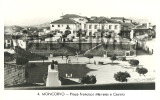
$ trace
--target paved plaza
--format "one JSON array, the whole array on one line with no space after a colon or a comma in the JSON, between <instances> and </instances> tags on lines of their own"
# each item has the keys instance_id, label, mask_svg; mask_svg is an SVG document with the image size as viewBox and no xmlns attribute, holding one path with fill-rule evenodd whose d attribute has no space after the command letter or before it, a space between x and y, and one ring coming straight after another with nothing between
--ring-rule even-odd
<instances>
[{"instance_id":1,"label":"paved plaza","mask_svg":"<svg viewBox=\"0 0 160 100\"><path fill-rule=\"evenodd\" d=\"M155 81L155 69L153 60L154 60L152 55L147 55L140 52L142 51L140 51L138 56L132 57L127 57L126 60L128 61L119 61L117 60L113 61L113 65L112 62L109 58L110 57L95 57L91 59L90 60L91 65L90 63L89 65L89 59L86 57L78 57L78 60L76 56L71 56L69 57L71 60L70 64L86 64L86 68L87 66L90 70L91 69L87 74L88 75L95 75L97 79L96 85L97 84L115 83L121 83L117 81L116 81L113 76L114 76L114 73L116 73L120 71L125 72L123 71L127 71L130 75L132 77L128 78L128 82L150 82ZM135 73L135 69L133 67L132 68L128 62L130 59L136 59L140 61L139 65L144 67L148 69L148 73L144 76L142 75L140 76L136 71ZM64 57L63 56L63 60L61 56L57 57L55 57L48 59L50 60L45 60L44 62L51 62L52 60L56 60L57 62L65 64L66 62L66 58ZM103 65L99 65L98 62L100 61L105 63ZM32 62L42 62L44 61L29 61ZM77 79L73 79L73 80L78 81ZM95 63L96 61L96 65ZM74 67L76 67L75 65ZM38 69L37 70L38 72Z\"/></svg>"}]
</instances>

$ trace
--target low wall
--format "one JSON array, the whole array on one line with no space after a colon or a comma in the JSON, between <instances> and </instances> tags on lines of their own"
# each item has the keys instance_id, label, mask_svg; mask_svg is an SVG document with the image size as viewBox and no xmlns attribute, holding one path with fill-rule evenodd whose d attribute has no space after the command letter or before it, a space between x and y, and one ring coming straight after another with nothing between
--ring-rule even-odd
<instances>
[{"instance_id":1,"label":"low wall","mask_svg":"<svg viewBox=\"0 0 160 100\"><path fill-rule=\"evenodd\" d=\"M49 54L53 54L53 56L69 55L72 56L76 55L76 51L77 51L81 50L81 54L92 48L93 48L100 44L101 43L54 43L45 42L41 43L28 43L27 46L27 50L32 51L30 52L36 53L42 55L49 56ZM114 43L111 43L107 44L103 44L103 47L101 46L98 48L105 48L102 50L98 50L97 48L93 50L96 50L96 53L92 53L93 55L98 56L102 56L105 52L106 51L115 51L120 50L124 51L127 50L127 51L131 50L135 50L135 46L128 43L116 43L112 44ZM100 53L97 53L98 52Z\"/></svg>"},{"instance_id":2,"label":"low wall","mask_svg":"<svg viewBox=\"0 0 160 100\"><path fill-rule=\"evenodd\" d=\"M137 49L141 49L145 51L149 54L153 54L154 50L154 42L149 45L146 43L150 41L144 42L146 41L138 41L137 44Z\"/></svg>"},{"instance_id":3,"label":"low wall","mask_svg":"<svg viewBox=\"0 0 160 100\"><path fill-rule=\"evenodd\" d=\"M146 83L120 83L114 84L116 83L110 84L100 84L96 85L98 84L91 85L93 84L89 85L68 85L56 87L47 87L43 86L31 87L26 87L10 88L5 88L5 90L155 90L155 83L153 82L148 82Z\"/></svg>"},{"instance_id":4,"label":"low wall","mask_svg":"<svg viewBox=\"0 0 160 100\"><path fill-rule=\"evenodd\" d=\"M23 65L18 65L14 64L4 63L4 85L7 86L11 86L25 83L25 66Z\"/></svg>"}]
</instances>

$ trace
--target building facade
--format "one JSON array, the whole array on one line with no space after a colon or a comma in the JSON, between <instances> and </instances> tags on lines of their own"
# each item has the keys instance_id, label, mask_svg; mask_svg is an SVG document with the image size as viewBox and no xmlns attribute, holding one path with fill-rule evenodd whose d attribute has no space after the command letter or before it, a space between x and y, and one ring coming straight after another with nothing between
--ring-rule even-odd
<instances>
[{"instance_id":1,"label":"building facade","mask_svg":"<svg viewBox=\"0 0 160 100\"><path fill-rule=\"evenodd\" d=\"M51 31L55 31L63 34L67 31L72 35L70 36L78 37L77 32L80 28L82 31L82 36L97 36L99 35L100 37L100 33L97 32L100 30L104 30L115 31L113 32L117 34L116 35L120 32L121 26L122 25L118 22L105 17L96 17L88 19L85 17L80 16L72 14L67 14L63 16L60 17L63 18L52 22L51 21L50 27Z\"/></svg>"},{"instance_id":2,"label":"building facade","mask_svg":"<svg viewBox=\"0 0 160 100\"><path fill-rule=\"evenodd\" d=\"M71 14L67 14L63 16L61 16L61 19L54 21L50 23L50 30L55 32L56 33L61 33L63 36L65 33L69 33L66 35L69 35L69 37L73 37L71 36L77 37L77 32L79 29L86 30L86 25L87 19L86 19L83 17L77 15Z\"/></svg>"},{"instance_id":3,"label":"building facade","mask_svg":"<svg viewBox=\"0 0 160 100\"><path fill-rule=\"evenodd\" d=\"M103 31L108 32L106 31L110 32L108 31L115 31L113 32L117 35L120 31L121 27L120 23L117 22L104 17L98 17L94 19L87 22L87 36L93 35L91 36L102 36L99 34L102 34L98 31Z\"/></svg>"}]
</instances>

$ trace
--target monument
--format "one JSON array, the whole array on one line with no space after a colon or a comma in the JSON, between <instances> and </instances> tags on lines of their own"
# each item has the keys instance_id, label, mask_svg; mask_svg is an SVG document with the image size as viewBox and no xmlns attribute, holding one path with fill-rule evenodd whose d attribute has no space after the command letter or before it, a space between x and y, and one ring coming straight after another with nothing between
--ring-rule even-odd
<instances>
[{"instance_id":1,"label":"monument","mask_svg":"<svg viewBox=\"0 0 160 100\"><path fill-rule=\"evenodd\" d=\"M57 65L52 62L53 63L49 65L48 68L48 74L46 84L46 86L61 86L61 80L60 82L59 78L58 65ZM53 68L53 66L54 66L54 67Z\"/></svg>"}]
</instances>

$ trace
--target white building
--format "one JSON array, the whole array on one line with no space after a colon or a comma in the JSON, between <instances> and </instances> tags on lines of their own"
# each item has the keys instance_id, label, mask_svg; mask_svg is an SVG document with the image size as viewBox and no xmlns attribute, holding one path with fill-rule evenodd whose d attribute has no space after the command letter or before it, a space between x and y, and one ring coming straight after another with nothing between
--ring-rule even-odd
<instances>
[{"instance_id":1,"label":"white building","mask_svg":"<svg viewBox=\"0 0 160 100\"><path fill-rule=\"evenodd\" d=\"M74 36L75 38L78 37L77 33L79 32L77 32L80 28L82 31L82 37L88 36L92 35L90 36L95 36L99 35L100 37L100 33L98 33L98 30L104 30L113 31L116 36L119 32L120 33L121 28L121 24L118 22L105 17L96 17L88 19L87 17L83 17L78 15L72 14L67 14L63 16L61 16L61 19L54 21L50 23L50 30L54 32L55 34L60 33L63 35L66 33L68 33L67 35L70 37Z\"/></svg>"},{"instance_id":2,"label":"white building","mask_svg":"<svg viewBox=\"0 0 160 100\"><path fill-rule=\"evenodd\" d=\"M92 35L93 36L98 36L96 35L101 36L99 32L98 34L98 30L102 30L115 31L113 32L117 34L116 35L120 32L121 28L121 26L119 22L112 20L108 18L103 17L100 17L93 19L87 22L87 34L88 36Z\"/></svg>"},{"instance_id":3,"label":"white building","mask_svg":"<svg viewBox=\"0 0 160 100\"><path fill-rule=\"evenodd\" d=\"M56 33L60 33L64 35L66 33L64 32L68 32L70 34L67 34L75 37L77 36L77 31L80 29L85 30L86 28L86 24L87 20L83 17L73 14L67 14L63 16L61 16L61 19L54 21L50 23L50 30L56 32Z\"/></svg>"}]
</instances>

